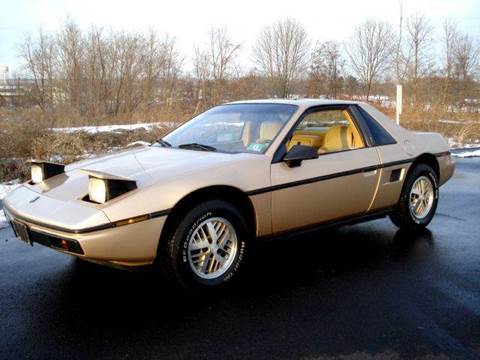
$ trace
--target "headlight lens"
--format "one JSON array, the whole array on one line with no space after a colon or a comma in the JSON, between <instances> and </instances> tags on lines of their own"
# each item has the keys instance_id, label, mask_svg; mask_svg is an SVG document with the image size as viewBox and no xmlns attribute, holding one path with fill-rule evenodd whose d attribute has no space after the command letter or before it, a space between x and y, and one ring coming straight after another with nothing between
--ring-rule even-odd
<instances>
[{"instance_id":1,"label":"headlight lens","mask_svg":"<svg viewBox=\"0 0 480 360\"><path fill-rule=\"evenodd\" d=\"M107 181L105 180L93 177L89 177L89 197L90 201L91 201L102 204L106 202L107 200Z\"/></svg>"},{"instance_id":2,"label":"headlight lens","mask_svg":"<svg viewBox=\"0 0 480 360\"><path fill-rule=\"evenodd\" d=\"M121 195L133 190L137 188L135 181L127 179L115 179L98 177L89 173L88 194L88 200L95 203L103 204Z\"/></svg>"},{"instance_id":3,"label":"headlight lens","mask_svg":"<svg viewBox=\"0 0 480 360\"><path fill-rule=\"evenodd\" d=\"M43 182L44 178L43 166L36 164L32 164L31 169L31 178L33 183L36 184Z\"/></svg>"}]
</instances>

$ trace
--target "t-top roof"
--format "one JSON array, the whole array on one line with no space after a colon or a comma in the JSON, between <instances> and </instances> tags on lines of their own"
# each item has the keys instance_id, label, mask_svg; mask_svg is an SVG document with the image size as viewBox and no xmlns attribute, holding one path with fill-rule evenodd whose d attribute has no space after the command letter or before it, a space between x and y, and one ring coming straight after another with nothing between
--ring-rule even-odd
<instances>
[{"instance_id":1,"label":"t-top roof","mask_svg":"<svg viewBox=\"0 0 480 360\"><path fill-rule=\"evenodd\" d=\"M228 103L228 104L261 103L284 104L295 105L303 107L307 107L319 105L326 105L349 104L355 104L360 102L355 101L345 100L316 99L310 99L304 98L306 99L261 99L253 100L237 101Z\"/></svg>"}]
</instances>

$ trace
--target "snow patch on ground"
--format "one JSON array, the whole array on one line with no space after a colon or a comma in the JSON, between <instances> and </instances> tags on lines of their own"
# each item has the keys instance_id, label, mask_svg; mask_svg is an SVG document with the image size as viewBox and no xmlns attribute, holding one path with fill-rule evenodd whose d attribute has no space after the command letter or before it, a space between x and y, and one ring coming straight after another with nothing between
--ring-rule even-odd
<instances>
[{"instance_id":1,"label":"snow patch on ground","mask_svg":"<svg viewBox=\"0 0 480 360\"><path fill-rule=\"evenodd\" d=\"M17 180L6 183L1 183L0 186L0 202L7 194L7 193L11 191L20 186L20 184L18 180ZM0 212L0 229L7 227L8 225L3 209L1 209Z\"/></svg>"},{"instance_id":2,"label":"snow patch on ground","mask_svg":"<svg viewBox=\"0 0 480 360\"><path fill-rule=\"evenodd\" d=\"M135 124L115 125L91 126L72 127L58 128L50 128L51 131L61 133L69 133L67 134L82 132L90 134L96 134L100 133L113 132L130 131L142 129L147 131L151 131L155 128L172 128L176 127L179 123L171 122L158 122L154 123L139 123Z\"/></svg>"},{"instance_id":3,"label":"snow patch on ground","mask_svg":"<svg viewBox=\"0 0 480 360\"><path fill-rule=\"evenodd\" d=\"M475 148L473 149L469 148L463 149L452 149L452 156L461 158L480 157L480 148Z\"/></svg>"},{"instance_id":4,"label":"snow patch on ground","mask_svg":"<svg viewBox=\"0 0 480 360\"><path fill-rule=\"evenodd\" d=\"M3 209L1 210L0 211L0 229L2 229L8 227L8 222L5 216Z\"/></svg>"},{"instance_id":5,"label":"snow patch on ground","mask_svg":"<svg viewBox=\"0 0 480 360\"><path fill-rule=\"evenodd\" d=\"M473 140L473 141L469 143L465 143L462 141L460 141L456 138L448 137L446 139L451 149L456 149L475 148L480 147L480 139Z\"/></svg>"},{"instance_id":6,"label":"snow patch on ground","mask_svg":"<svg viewBox=\"0 0 480 360\"><path fill-rule=\"evenodd\" d=\"M451 150L452 156L461 158L476 157L480 157L480 139L477 139L470 143L466 143L459 141L455 138L447 138L448 143Z\"/></svg>"},{"instance_id":7,"label":"snow patch on ground","mask_svg":"<svg viewBox=\"0 0 480 360\"><path fill-rule=\"evenodd\" d=\"M148 142L144 141L134 141L136 142L129 143L127 146L127 147L140 146L148 146L152 145Z\"/></svg>"}]
</instances>

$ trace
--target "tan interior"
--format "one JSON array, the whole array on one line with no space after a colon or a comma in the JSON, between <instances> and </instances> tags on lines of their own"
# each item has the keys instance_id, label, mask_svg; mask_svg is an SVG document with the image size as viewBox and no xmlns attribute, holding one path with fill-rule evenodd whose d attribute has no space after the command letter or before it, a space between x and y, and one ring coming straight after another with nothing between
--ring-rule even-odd
<instances>
[{"instance_id":1,"label":"tan interior","mask_svg":"<svg viewBox=\"0 0 480 360\"><path fill-rule=\"evenodd\" d=\"M351 126L340 126L332 126L325 134L323 144L318 150L320 153L327 152L341 151L343 150L355 148L353 145L354 144L353 133Z\"/></svg>"},{"instance_id":2,"label":"tan interior","mask_svg":"<svg viewBox=\"0 0 480 360\"><path fill-rule=\"evenodd\" d=\"M325 135L325 132L318 131L298 130L294 132L294 133L290 141L288 142L287 147L288 151L293 145L301 145L310 146L319 149L323 144L324 139Z\"/></svg>"},{"instance_id":3,"label":"tan interior","mask_svg":"<svg viewBox=\"0 0 480 360\"><path fill-rule=\"evenodd\" d=\"M324 132L316 130L298 130L294 132L292 138L287 144L287 150L288 150L295 145L302 145L314 147L320 153L339 151L364 147L363 141L348 112L344 111L343 113L350 125L341 125L333 126Z\"/></svg>"},{"instance_id":4,"label":"tan interior","mask_svg":"<svg viewBox=\"0 0 480 360\"><path fill-rule=\"evenodd\" d=\"M244 127L242 134L242 141L244 145L244 146L248 146L250 144L252 135L252 122L250 121L246 121Z\"/></svg>"},{"instance_id":5,"label":"tan interior","mask_svg":"<svg viewBox=\"0 0 480 360\"><path fill-rule=\"evenodd\" d=\"M265 141L269 141L273 140L276 135L280 130L282 126L282 123L278 121L263 121L260 127L259 137L258 142Z\"/></svg>"}]
</instances>

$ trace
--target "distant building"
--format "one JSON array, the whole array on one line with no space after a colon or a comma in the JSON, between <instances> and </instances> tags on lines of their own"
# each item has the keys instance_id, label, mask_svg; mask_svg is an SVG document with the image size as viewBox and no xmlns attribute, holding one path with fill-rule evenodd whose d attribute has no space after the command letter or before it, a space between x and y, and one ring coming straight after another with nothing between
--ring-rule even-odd
<instances>
[{"instance_id":1,"label":"distant building","mask_svg":"<svg viewBox=\"0 0 480 360\"><path fill-rule=\"evenodd\" d=\"M8 73L9 69L8 66L4 65L0 65L0 77L2 85L6 85L7 83Z\"/></svg>"},{"instance_id":2,"label":"distant building","mask_svg":"<svg viewBox=\"0 0 480 360\"><path fill-rule=\"evenodd\" d=\"M18 97L24 96L26 88L30 86L33 80L27 79L9 79L9 70L8 66L4 65L0 65L0 105L5 105L9 99L20 98Z\"/></svg>"}]
</instances>

